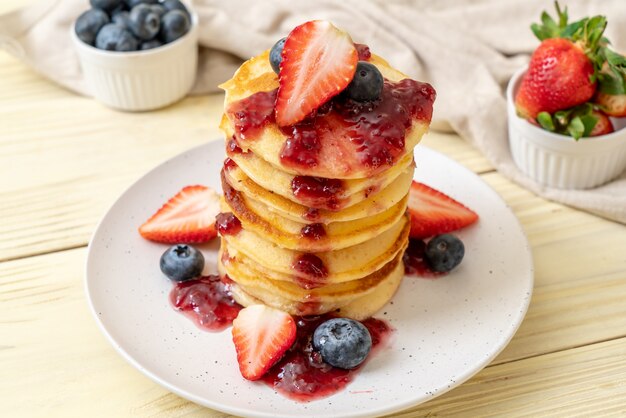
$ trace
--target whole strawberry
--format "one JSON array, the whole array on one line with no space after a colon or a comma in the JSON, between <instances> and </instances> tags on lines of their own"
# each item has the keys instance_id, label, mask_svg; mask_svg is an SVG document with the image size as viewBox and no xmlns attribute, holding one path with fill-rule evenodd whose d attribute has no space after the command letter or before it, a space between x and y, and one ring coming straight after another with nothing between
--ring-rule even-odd
<instances>
[{"instance_id":1,"label":"whole strawberry","mask_svg":"<svg viewBox=\"0 0 626 418\"><path fill-rule=\"evenodd\" d=\"M536 36L542 41L531 57L528 69L523 78L515 100L517 112L523 118L534 120L540 112L552 113L582 104L590 100L596 91L596 83L597 71L600 65L599 50L607 20L601 15L568 24L567 10L562 11L557 3L558 24L545 11L542 16L542 25L535 24L531 27Z\"/></svg>"},{"instance_id":2,"label":"whole strawberry","mask_svg":"<svg viewBox=\"0 0 626 418\"><path fill-rule=\"evenodd\" d=\"M518 115L528 119L533 119L537 117L538 113L543 111L551 113L581 104L591 99L594 95L596 84L592 77L594 73L594 66L581 47L567 39L553 38L542 42L532 55L527 72L523 78L515 102Z\"/></svg>"}]
</instances>

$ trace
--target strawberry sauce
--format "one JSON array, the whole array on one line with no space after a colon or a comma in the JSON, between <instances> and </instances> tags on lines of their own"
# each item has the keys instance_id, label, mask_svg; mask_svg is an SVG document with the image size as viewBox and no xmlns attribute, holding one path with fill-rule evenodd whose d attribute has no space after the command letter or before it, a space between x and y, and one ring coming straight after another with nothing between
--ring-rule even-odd
<instances>
[{"instance_id":1,"label":"strawberry sauce","mask_svg":"<svg viewBox=\"0 0 626 418\"><path fill-rule=\"evenodd\" d=\"M358 55L358 60L361 61L367 61L371 58L371 54L370 50L368 46L364 44L355 43L354 45L357 51Z\"/></svg>"},{"instance_id":2,"label":"strawberry sauce","mask_svg":"<svg viewBox=\"0 0 626 418\"><path fill-rule=\"evenodd\" d=\"M319 223L309 224L304 226L301 230L301 236L308 239L314 240L318 240L326 236L326 232L323 224Z\"/></svg>"},{"instance_id":3,"label":"strawberry sauce","mask_svg":"<svg viewBox=\"0 0 626 418\"><path fill-rule=\"evenodd\" d=\"M243 228L240 221L231 211L226 213L219 213L216 217L216 223L217 229L220 235L236 235Z\"/></svg>"},{"instance_id":4,"label":"strawberry sauce","mask_svg":"<svg viewBox=\"0 0 626 418\"><path fill-rule=\"evenodd\" d=\"M322 316L306 317L296 317L297 331L296 341L280 361L269 370L262 380L279 393L291 399L302 402L308 402L329 396L338 392L351 382L358 371L364 363L352 370L346 370L333 367L323 362L320 354L313 349L311 341L315 329L323 322L334 317L327 314ZM376 349L384 345L393 330L385 321L370 318L362 322L368 329L372 338L372 349L370 357L375 353Z\"/></svg>"},{"instance_id":5,"label":"strawberry sauce","mask_svg":"<svg viewBox=\"0 0 626 418\"><path fill-rule=\"evenodd\" d=\"M409 245L403 256L403 261L405 268L405 274L425 278L434 279L445 275L447 273L436 272L431 269L425 259L424 253L426 248L426 244L423 240L410 238Z\"/></svg>"},{"instance_id":6,"label":"strawberry sauce","mask_svg":"<svg viewBox=\"0 0 626 418\"><path fill-rule=\"evenodd\" d=\"M414 119L430 121L432 116L432 107L436 94L433 88L428 84L409 79L405 79L398 82L385 81L381 97L373 102L362 103L351 100L341 93L308 118L298 124L280 128L286 139L279 155L282 164L302 172L314 173L316 167L321 166L329 170L334 167L334 171L340 170L348 173L356 167L367 169L370 174L377 173L394 164L405 153L405 135ZM234 125L237 141L242 145L253 142L263 128L270 123L275 123L274 108L277 90L258 92L227 107L227 114Z\"/></svg>"},{"instance_id":7,"label":"strawberry sauce","mask_svg":"<svg viewBox=\"0 0 626 418\"><path fill-rule=\"evenodd\" d=\"M170 293L170 300L175 309L179 311L189 318L200 328L207 331L221 331L228 327L237 316L242 307L233 300L230 294L230 286L222 282L218 275L210 275L194 280L178 283L173 288Z\"/></svg>"},{"instance_id":8,"label":"strawberry sauce","mask_svg":"<svg viewBox=\"0 0 626 418\"><path fill-rule=\"evenodd\" d=\"M292 179L291 186L293 195L301 202L307 206L314 208L319 208L331 210L338 210L340 207L339 195L344 192L343 180L308 176L296 176Z\"/></svg>"},{"instance_id":9,"label":"strawberry sauce","mask_svg":"<svg viewBox=\"0 0 626 418\"><path fill-rule=\"evenodd\" d=\"M296 257L292 266L293 269L305 275L314 279L325 279L328 275L328 271L323 262L320 258L313 254L309 253L305 253Z\"/></svg>"}]
</instances>

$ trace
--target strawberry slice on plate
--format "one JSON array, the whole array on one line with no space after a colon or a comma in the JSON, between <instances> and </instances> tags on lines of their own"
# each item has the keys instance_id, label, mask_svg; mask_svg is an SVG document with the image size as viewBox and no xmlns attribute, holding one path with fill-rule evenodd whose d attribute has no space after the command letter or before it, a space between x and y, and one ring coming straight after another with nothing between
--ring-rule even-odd
<instances>
[{"instance_id":1,"label":"strawberry slice on plate","mask_svg":"<svg viewBox=\"0 0 626 418\"><path fill-rule=\"evenodd\" d=\"M340 30L327 21L316 20L305 23L293 29L285 41L279 75L279 86L276 104L276 120L279 126L285 126L292 125L304 119L328 100L345 89L354 77L358 60L358 53L350 36L345 32Z\"/></svg>"},{"instance_id":2,"label":"strawberry slice on plate","mask_svg":"<svg viewBox=\"0 0 626 418\"><path fill-rule=\"evenodd\" d=\"M296 325L294 319L288 314L280 310L263 305L252 305L241 310L233 322L232 335L237 355L240 371L243 377L249 380L258 380L278 361L294 342L296 337Z\"/></svg>"},{"instance_id":3,"label":"strawberry slice on plate","mask_svg":"<svg viewBox=\"0 0 626 418\"><path fill-rule=\"evenodd\" d=\"M163 243L201 243L209 241L217 235L215 224L217 214L220 213L219 196L214 190L205 186L194 185L185 187L167 202L138 229L141 236L150 240Z\"/></svg>"},{"instance_id":4,"label":"strawberry slice on plate","mask_svg":"<svg viewBox=\"0 0 626 418\"><path fill-rule=\"evenodd\" d=\"M411 223L410 237L422 239L460 229L474 223L478 220L478 215L473 211L462 204L441 192L419 182L413 181L410 189L408 205L410 215Z\"/></svg>"}]
</instances>

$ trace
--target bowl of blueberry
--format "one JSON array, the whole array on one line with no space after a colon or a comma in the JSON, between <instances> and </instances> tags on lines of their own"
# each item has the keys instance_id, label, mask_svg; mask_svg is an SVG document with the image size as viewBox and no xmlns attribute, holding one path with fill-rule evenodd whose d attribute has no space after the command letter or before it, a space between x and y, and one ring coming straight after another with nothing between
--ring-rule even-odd
<instances>
[{"instance_id":1,"label":"bowl of blueberry","mask_svg":"<svg viewBox=\"0 0 626 418\"><path fill-rule=\"evenodd\" d=\"M108 106L125 111L145 111L164 107L181 99L189 92L195 80L198 54L198 19L196 14L180 0L90 0L91 8L80 15L71 29L71 33L87 86L95 98Z\"/></svg>"}]
</instances>

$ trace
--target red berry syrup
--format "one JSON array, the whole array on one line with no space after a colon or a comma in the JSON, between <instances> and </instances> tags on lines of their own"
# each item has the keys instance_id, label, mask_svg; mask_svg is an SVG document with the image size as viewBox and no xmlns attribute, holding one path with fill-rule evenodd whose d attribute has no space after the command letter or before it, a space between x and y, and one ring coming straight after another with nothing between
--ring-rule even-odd
<instances>
[{"instance_id":1,"label":"red berry syrup","mask_svg":"<svg viewBox=\"0 0 626 418\"><path fill-rule=\"evenodd\" d=\"M292 179L291 186L293 195L301 202L307 206L314 208L319 208L331 210L336 210L340 209L340 204L339 195L344 192L343 180L308 176L296 176Z\"/></svg>"},{"instance_id":2,"label":"red berry syrup","mask_svg":"<svg viewBox=\"0 0 626 418\"><path fill-rule=\"evenodd\" d=\"M230 285L223 283L218 275L210 275L194 280L187 281L176 284L170 293L170 300L174 307L188 317L199 327L204 330L211 331L221 331L231 325L233 321L237 316L242 307L234 301L230 293Z\"/></svg>"},{"instance_id":3,"label":"red berry syrup","mask_svg":"<svg viewBox=\"0 0 626 418\"><path fill-rule=\"evenodd\" d=\"M267 384L281 394L296 401L307 402L333 395L347 386L353 379L365 362L354 369L346 370L333 367L323 362L320 354L313 349L311 341L313 333L318 326L334 316L326 314L321 316L307 317L296 317L297 331L296 341L279 362L272 367L262 379ZM375 355L376 348L381 347L388 338L393 330L385 321L370 318L362 322L368 329L372 338L372 350L369 356Z\"/></svg>"},{"instance_id":4,"label":"red berry syrup","mask_svg":"<svg viewBox=\"0 0 626 418\"><path fill-rule=\"evenodd\" d=\"M410 238L409 240L409 244L403 256L403 261L405 268L405 274L426 278L434 279L444 275L447 273L435 272L430 268L425 258L425 254L426 244L423 240Z\"/></svg>"},{"instance_id":5,"label":"red berry syrup","mask_svg":"<svg viewBox=\"0 0 626 418\"><path fill-rule=\"evenodd\" d=\"M216 226L218 231L220 235L235 235L243 228L240 221L231 211L226 213L219 213L216 217Z\"/></svg>"},{"instance_id":6,"label":"red berry syrup","mask_svg":"<svg viewBox=\"0 0 626 418\"><path fill-rule=\"evenodd\" d=\"M308 239L315 240L320 240L326 236L326 232L323 224L319 223L309 224L304 226L301 230L301 236Z\"/></svg>"},{"instance_id":7,"label":"red berry syrup","mask_svg":"<svg viewBox=\"0 0 626 418\"><path fill-rule=\"evenodd\" d=\"M385 81L380 98L373 102L362 103L354 101L341 94L332 99L329 103L298 124L281 128L282 133L287 137L279 156L285 166L303 170L314 168L318 166L337 163L325 161L324 156L335 155L340 144L345 167L340 168L347 171L357 163L369 169L372 174L392 165L405 153L405 134L415 119L430 121L436 94L434 89L428 84L409 79L405 79L398 82ZM228 106L227 113L235 128L235 137L240 144L253 141L263 127L275 121L274 111L277 89L267 92L259 92ZM363 57L368 55L364 49L360 52Z\"/></svg>"}]
</instances>

